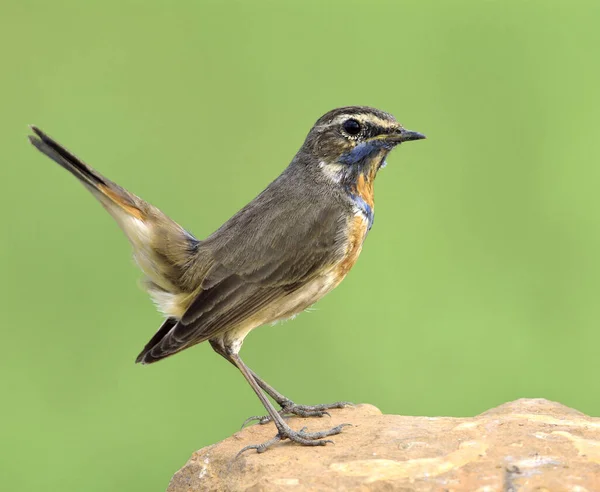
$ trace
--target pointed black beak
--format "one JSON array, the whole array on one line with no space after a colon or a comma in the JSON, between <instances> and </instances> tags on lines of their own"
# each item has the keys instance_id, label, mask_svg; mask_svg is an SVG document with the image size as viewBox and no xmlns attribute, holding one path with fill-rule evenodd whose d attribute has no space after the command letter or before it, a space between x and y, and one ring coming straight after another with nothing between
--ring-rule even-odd
<instances>
[{"instance_id":1,"label":"pointed black beak","mask_svg":"<svg viewBox=\"0 0 600 492\"><path fill-rule=\"evenodd\" d=\"M399 142L403 142L424 139L427 137L423 134L415 131L405 130L407 129L401 129L400 131L399 138Z\"/></svg>"},{"instance_id":2,"label":"pointed black beak","mask_svg":"<svg viewBox=\"0 0 600 492\"><path fill-rule=\"evenodd\" d=\"M427 137L423 134L418 132L407 130L403 128L399 127L393 132L382 136L385 142L393 145L397 145L403 142L424 139Z\"/></svg>"}]
</instances>

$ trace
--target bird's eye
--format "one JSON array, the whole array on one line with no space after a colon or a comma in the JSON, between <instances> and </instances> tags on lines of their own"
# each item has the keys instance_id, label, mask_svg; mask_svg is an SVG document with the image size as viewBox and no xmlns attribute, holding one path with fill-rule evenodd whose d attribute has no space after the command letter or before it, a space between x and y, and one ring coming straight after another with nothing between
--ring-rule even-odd
<instances>
[{"instance_id":1,"label":"bird's eye","mask_svg":"<svg viewBox=\"0 0 600 492\"><path fill-rule=\"evenodd\" d=\"M357 120L353 119L349 119L343 122L343 129L348 135L355 136L359 134L361 130L361 126L359 122Z\"/></svg>"}]
</instances>

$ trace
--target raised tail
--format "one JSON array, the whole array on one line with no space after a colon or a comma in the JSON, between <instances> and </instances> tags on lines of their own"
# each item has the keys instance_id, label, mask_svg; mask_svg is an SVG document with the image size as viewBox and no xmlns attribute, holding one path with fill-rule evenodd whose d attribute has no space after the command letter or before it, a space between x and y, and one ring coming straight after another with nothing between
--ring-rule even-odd
<instances>
[{"instance_id":1,"label":"raised tail","mask_svg":"<svg viewBox=\"0 0 600 492\"><path fill-rule=\"evenodd\" d=\"M38 150L49 157L80 180L94 194L114 217L113 208L117 206L128 215L141 219L145 216L144 209L149 206L140 199L106 178L82 161L60 144L35 126L30 126L35 135L30 135L29 140ZM120 217L115 217L118 221Z\"/></svg>"},{"instance_id":2,"label":"raised tail","mask_svg":"<svg viewBox=\"0 0 600 492\"><path fill-rule=\"evenodd\" d=\"M31 126L31 130L36 134L27 136L31 143L40 151L52 159L85 183L94 187L101 186L106 186L106 180L98 173L88 166L46 134L35 126Z\"/></svg>"},{"instance_id":3,"label":"raised tail","mask_svg":"<svg viewBox=\"0 0 600 492\"><path fill-rule=\"evenodd\" d=\"M36 127L32 126L33 135L29 136L30 142L41 152L49 157L80 180L92 193L115 219L132 244L136 261L147 277L145 286L160 310L165 314L176 318L180 317L185 309L189 294L194 286L188 284L189 280L188 270L193 263L194 257L199 241L155 207L106 178L82 161L53 139Z\"/></svg>"}]
</instances>

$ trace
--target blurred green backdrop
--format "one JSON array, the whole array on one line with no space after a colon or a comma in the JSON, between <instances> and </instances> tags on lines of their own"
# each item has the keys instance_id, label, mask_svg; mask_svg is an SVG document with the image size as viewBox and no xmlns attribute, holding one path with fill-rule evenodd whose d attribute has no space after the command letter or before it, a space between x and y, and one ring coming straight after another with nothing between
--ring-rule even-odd
<instances>
[{"instance_id":1,"label":"blurred green backdrop","mask_svg":"<svg viewBox=\"0 0 600 492\"><path fill-rule=\"evenodd\" d=\"M286 324L258 329L247 340L241 355L259 374L301 404L345 399L376 404L386 413L469 416L518 397L546 397L599 416L600 218L600 71L598 64L600 5L597 1L413 1L209 2L107 1L100 2L3 0L0 21L0 119L2 224L1 254L2 352L0 359L0 489L5 490L161 491L192 451L233 434L247 416L264 411L241 376L205 344L151 367L134 366L133 359L162 321L140 288L127 241L108 215L71 176L33 150L26 142L27 124L37 124L112 179L155 204L201 238L207 235L263 189L289 162L317 117L336 106L365 103L393 113L409 128L425 132L430 139L395 151L377 180L377 219L358 264L343 284L309 312Z\"/></svg>"}]
</instances>

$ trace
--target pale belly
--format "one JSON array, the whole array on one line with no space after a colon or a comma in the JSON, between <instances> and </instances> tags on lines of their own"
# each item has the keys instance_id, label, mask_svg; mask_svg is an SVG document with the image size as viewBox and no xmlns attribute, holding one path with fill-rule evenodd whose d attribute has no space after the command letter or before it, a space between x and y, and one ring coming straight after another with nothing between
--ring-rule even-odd
<instances>
[{"instance_id":1,"label":"pale belly","mask_svg":"<svg viewBox=\"0 0 600 492\"><path fill-rule=\"evenodd\" d=\"M320 299L338 285L342 279L333 271L330 273L317 278L298 290L282 299L267 309L267 314L270 319L267 323L288 319L305 310Z\"/></svg>"},{"instance_id":2,"label":"pale belly","mask_svg":"<svg viewBox=\"0 0 600 492\"><path fill-rule=\"evenodd\" d=\"M246 321L241 325L220 334L217 338L221 340L224 346L228 347L233 353L238 353L248 333L259 326L291 318L309 307L338 285L342 279L332 272L329 274L320 276L296 291L272 303L260 312Z\"/></svg>"},{"instance_id":3,"label":"pale belly","mask_svg":"<svg viewBox=\"0 0 600 492\"><path fill-rule=\"evenodd\" d=\"M229 330L218 337L224 345L235 353L239 352L245 337L250 331L259 326L290 318L308 308L337 286L344 278L357 259L361 251L363 242L368 230L368 221L361 215L357 215L354 219L350 232L348 245L343 259L337 264L332 267L330 271L324 273L294 292L270 304L258 313L239 326Z\"/></svg>"}]
</instances>

